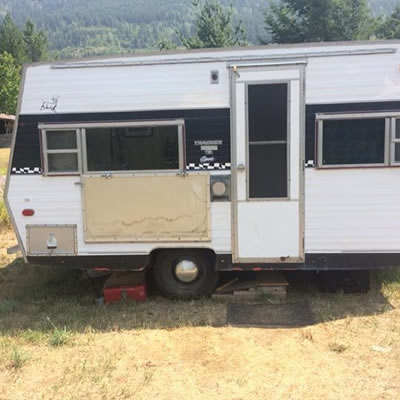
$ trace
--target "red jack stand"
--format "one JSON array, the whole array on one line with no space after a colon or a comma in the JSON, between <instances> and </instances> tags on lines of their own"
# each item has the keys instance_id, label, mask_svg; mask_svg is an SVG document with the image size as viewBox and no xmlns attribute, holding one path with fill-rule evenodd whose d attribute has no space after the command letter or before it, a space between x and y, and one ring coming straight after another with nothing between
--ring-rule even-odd
<instances>
[{"instance_id":1,"label":"red jack stand","mask_svg":"<svg viewBox=\"0 0 400 400\"><path fill-rule=\"evenodd\" d=\"M147 297L147 289L145 281L144 272L114 272L106 282L103 289L104 303L107 304L119 301L126 298L139 302L145 301Z\"/></svg>"}]
</instances>

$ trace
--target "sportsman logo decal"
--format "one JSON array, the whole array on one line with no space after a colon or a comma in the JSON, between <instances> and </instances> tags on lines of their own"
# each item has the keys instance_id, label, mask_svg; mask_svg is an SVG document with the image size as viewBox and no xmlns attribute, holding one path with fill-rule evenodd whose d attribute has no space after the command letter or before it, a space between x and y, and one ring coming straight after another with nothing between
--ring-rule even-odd
<instances>
[{"instance_id":1,"label":"sportsman logo decal","mask_svg":"<svg viewBox=\"0 0 400 400\"><path fill-rule=\"evenodd\" d=\"M44 111L49 110L54 112L55 113L56 113L56 109L58 104L59 98L55 96L53 96L51 100L52 101L43 101L41 106L40 111Z\"/></svg>"}]
</instances>

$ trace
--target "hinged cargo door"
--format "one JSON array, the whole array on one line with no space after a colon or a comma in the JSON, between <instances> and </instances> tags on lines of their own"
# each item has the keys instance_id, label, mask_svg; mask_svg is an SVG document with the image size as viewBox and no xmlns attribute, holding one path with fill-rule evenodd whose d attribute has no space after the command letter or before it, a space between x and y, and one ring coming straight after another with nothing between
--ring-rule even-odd
<instances>
[{"instance_id":1,"label":"hinged cargo door","mask_svg":"<svg viewBox=\"0 0 400 400\"><path fill-rule=\"evenodd\" d=\"M135 176L129 175L113 175L109 174L105 176L83 176L84 218L84 236L86 242L133 242L140 241L144 242L165 241L210 241L209 188L209 176L205 174L178 176L160 174Z\"/></svg>"},{"instance_id":2,"label":"hinged cargo door","mask_svg":"<svg viewBox=\"0 0 400 400\"><path fill-rule=\"evenodd\" d=\"M304 63L278 66L235 66L232 70L232 134L233 222L233 262L252 262L268 263L287 262L302 262L304 258L304 145L304 96L303 77Z\"/></svg>"}]
</instances>

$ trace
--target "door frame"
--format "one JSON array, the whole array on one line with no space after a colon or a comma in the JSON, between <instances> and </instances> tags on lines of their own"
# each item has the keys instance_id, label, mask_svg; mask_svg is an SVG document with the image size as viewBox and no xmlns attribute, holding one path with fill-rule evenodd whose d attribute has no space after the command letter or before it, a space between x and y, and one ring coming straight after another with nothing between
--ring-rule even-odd
<instances>
[{"instance_id":1,"label":"door frame","mask_svg":"<svg viewBox=\"0 0 400 400\"><path fill-rule=\"evenodd\" d=\"M284 61L273 63L260 63L227 65L229 69L230 89L230 107L231 111L230 115L231 137L231 228L232 262L235 263L303 263L305 259L305 116L306 112L305 107L305 79L307 60ZM238 246L238 225L237 172L237 136L235 120L237 111L236 100L236 77L240 74L240 70L251 71L277 71L292 70L296 68L299 72L299 116L300 124L299 135L300 135L299 174L299 257L274 258L254 258L248 259L239 257ZM290 112L291 96L290 83L293 79L284 79L274 79L258 80L247 82L242 82L245 86L245 118L246 130L245 134L246 158L246 202L265 201L274 201L281 202L290 201L290 167L288 170L288 176L287 180L288 188L287 198L267 199L249 199L249 170L248 166L249 158L249 148L248 137L249 133L248 120L248 86L252 84L284 83L288 83L288 116L287 151L289 155L292 144L290 140ZM291 162L290 157L288 157L287 164L289 167Z\"/></svg>"}]
</instances>

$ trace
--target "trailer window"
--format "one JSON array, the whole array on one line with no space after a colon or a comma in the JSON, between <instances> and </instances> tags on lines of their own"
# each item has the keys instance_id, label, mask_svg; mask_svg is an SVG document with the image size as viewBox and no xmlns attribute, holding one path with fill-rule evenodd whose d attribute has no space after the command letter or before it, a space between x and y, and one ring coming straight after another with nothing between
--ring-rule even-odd
<instances>
[{"instance_id":1,"label":"trailer window","mask_svg":"<svg viewBox=\"0 0 400 400\"><path fill-rule=\"evenodd\" d=\"M392 163L395 164L400 164L400 120L398 117L394 122L394 129L392 143ZM393 123L392 126L393 128Z\"/></svg>"},{"instance_id":2,"label":"trailer window","mask_svg":"<svg viewBox=\"0 0 400 400\"><path fill-rule=\"evenodd\" d=\"M181 126L177 125L169 125L161 126L108 127L102 127L86 128L85 133L86 156L87 162L87 172L120 171L144 171L167 170L177 170L181 168L180 157L180 142Z\"/></svg>"},{"instance_id":3,"label":"trailer window","mask_svg":"<svg viewBox=\"0 0 400 400\"><path fill-rule=\"evenodd\" d=\"M372 118L364 117L362 118L344 118L320 120L318 123L318 151L318 165L321 167L325 166L386 165L386 126L387 122L385 118Z\"/></svg>"},{"instance_id":4,"label":"trailer window","mask_svg":"<svg viewBox=\"0 0 400 400\"><path fill-rule=\"evenodd\" d=\"M43 153L44 159L44 167L45 173L50 175L71 174L79 173L80 169L79 162L79 149L78 130L42 130Z\"/></svg>"}]
</instances>

